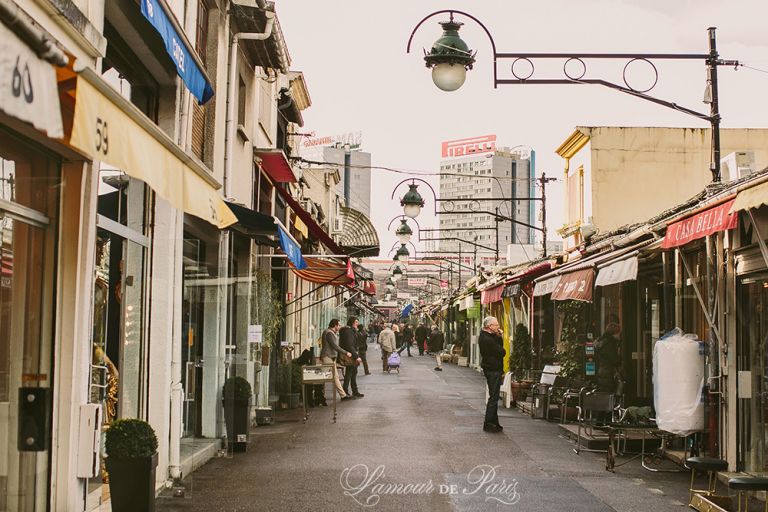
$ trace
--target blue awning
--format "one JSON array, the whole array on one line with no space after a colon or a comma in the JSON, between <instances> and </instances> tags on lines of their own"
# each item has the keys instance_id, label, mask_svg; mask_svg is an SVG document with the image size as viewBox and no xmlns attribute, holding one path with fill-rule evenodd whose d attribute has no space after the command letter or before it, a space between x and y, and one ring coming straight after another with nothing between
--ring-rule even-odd
<instances>
[{"instance_id":1,"label":"blue awning","mask_svg":"<svg viewBox=\"0 0 768 512\"><path fill-rule=\"evenodd\" d=\"M307 268L307 264L303 257L299 246L288 234L283 228L282 226L278 225L278 232L280 244L283 251L296 269L301 270Z\"/></svg>"},{"instance_id":2,"label":"blue awning","mask_svg":"<svg viewBox=\"0 0 768 512\"><path fill-rule=\"evenodd\" d=\"M189 46L187 39L179 33L178 25L173 14L167 11L167 5L164 0L141 0L141 11L144 16L153 26L161 36L165 44L166 51L176 66L177 72L189 90L195 97L201 105L205 103L213 97L214 91L204 71L192 56L193 51Z\"/></svg>"}]
</instances>

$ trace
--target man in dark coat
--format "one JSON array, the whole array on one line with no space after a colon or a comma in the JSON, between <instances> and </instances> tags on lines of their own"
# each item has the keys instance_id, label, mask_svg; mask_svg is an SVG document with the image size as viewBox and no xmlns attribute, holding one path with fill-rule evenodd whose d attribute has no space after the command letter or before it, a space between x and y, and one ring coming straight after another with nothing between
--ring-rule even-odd
<instances>
[{"instance_id":1,"label":"man in dark coat","mask_svg":"<svg viewBox=\"0 0 768 512\"><path fill-rule=\"evenodd\" d=\"M443 333L439 329L437 325L434 325L432 332L429 337L429 351L434 354L435 354L437 365L434 370L437 371L442 371L442 364L441 353L443 349L445 340Z\"/></svg>"},{"instance_id":2,"label":"man in dark coat","mask_svg":"<svg viewBox=\"0 0 768 512\"><path fill-rule=\"evenodd\" d=\"M356 317L350 317L347 322L347 325L339 331L339 346L351 354L352 365L345 365L343 389L347 396L342 398L343 401L354 397L361 398L365 395L359 392L357 382L357 367L362 361L357 350L357 327L359 323ZM352 393L349 392L350 382L352 387Z\"/></svg>"},{"instance_id":3,"label":"man in dark coat","mask_svg":"<svg viewBox=\"0 0 768 512\"><path fill-rule=\"evenodd\" d=\"M404 328L402 329L401 344L398 351L400 355L405 350L407 350L408 357L412 357L410 352L410 348L412 344L413 338L413 330L409 324L405 324Z\"/></svg>"},{"instance_id":4,"label":"man in dark coat","mask_svg":"<svg viewBox=\"0 0 768 512\"><path fill-rule=\"evenodd\" d=\"M362 361L364 369L365 375L370 375L370 373L367 361L367 349L368 331L362 324L358 328L356 335L357 335L357 345L358 353Z\"/></svg>"},{"instance_id":5,"label":"man in dark coat","mask_svg":"<svg viewBox=\"0 0 768 512\"><path fill-rule=\"evenodd\" d=\"M503 359L506 353L503 344L499 322L495 317L489 316L483 320L483 327L478 340L481 356L481 366L486 377L489 395L486 410L483 430L487 432L501 432L504 428L499 424L498 413L498 403L500 396L500 389L503 372Z\"/></svg>"},{"instance_id":6,"label":"man in dark coat","mask_svg":"<svg viewBox=\"0 0 768 512\"><path fill-rule=\"evenodd\" d=\"M420 355L424 353L424 346L427 340L430 335L430 333L426 326L421 322L415 330L415 339L418 346L419 351Z\"/></svg>"}]
</instances>

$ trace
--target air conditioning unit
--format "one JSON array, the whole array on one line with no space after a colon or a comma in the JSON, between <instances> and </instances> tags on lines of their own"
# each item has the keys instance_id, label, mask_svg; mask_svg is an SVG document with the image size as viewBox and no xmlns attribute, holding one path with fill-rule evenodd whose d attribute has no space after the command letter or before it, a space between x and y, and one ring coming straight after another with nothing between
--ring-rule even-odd
<instances>
[{"instance_id":1,"label":"air conditioning unit","mask_svg":"<svg viewBox=\"0 0 768 512\"><path fill-rule=\"evenodd\" d=\"M742 178L749 175L755 171L755 155L754 151L741 151L730 153L721 159L721 174L725 181L730 181Z\"/></svg>"}]
</instances>

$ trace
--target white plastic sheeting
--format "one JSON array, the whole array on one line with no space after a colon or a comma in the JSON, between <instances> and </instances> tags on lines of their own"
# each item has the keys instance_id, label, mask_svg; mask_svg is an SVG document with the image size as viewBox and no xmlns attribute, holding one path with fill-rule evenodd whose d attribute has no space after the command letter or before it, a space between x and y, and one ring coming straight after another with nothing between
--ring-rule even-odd
<instances>
[{"instance_id":1,"label":"white plastic sheeting","mask_svg":"<svg viewBox=\"0 0 768 512\"><path fill-rule=\"evenodd\" d=\"M653 370L654 398L657 426L662 430L679 435L685 435L704 429L704 414L703 391L705 380L704 344L693 334L685 334L680 328L676 328L654 343L653 352Z\"/></svg>"}]
</instances>

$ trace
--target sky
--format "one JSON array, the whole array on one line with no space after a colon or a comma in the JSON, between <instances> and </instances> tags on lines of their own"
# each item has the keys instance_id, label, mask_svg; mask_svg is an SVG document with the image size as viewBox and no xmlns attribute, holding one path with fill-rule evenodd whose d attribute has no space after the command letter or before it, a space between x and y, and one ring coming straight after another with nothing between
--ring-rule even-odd
<instances>
[{"instance_id":1,"label":"sky","mask_svg":"<svg viewBox=\"0 0 768 512\"><path fill-rule=\"evenodd\" d=\"M707 27L717 27L718 50L722 59L736 59L756 69L719 67L720 108L723 127L768 128L768 34L763 27L768 14L767 0L546 0L530 1L486 0L443 2L427 0L391 0L383 3L366 0L276 0L276 10L292 61L291 70L303 71L313 105L304 112L303 132L328 135L362 131L362 149L372 154L372 166L436 173L439 169L441 141L496 133L498 146L526 145L537 151L537 172L562 178L563 161L554 151L578 126L667 126L708 127L708 122L599 86L501 85L494 90L491 45L487 35L474 21L457 15L457 20L465 22L460 35L477 54L477 61L460 90L448 93L435 88L421 52L442 34L438 22L448 18L443 14L429 19L415 32L411 54L406 53L408 38L420 20L437 10L450 9L465 11L483 22L495 41L498 52L707 53ZM709 107L702 103L706 74L703 61L655 61L660 78L651 95L706 113ZM408 189L398 183L414 174L372 169L371 218L379 234L382 258L387 256L395 243L396 220L388 231L387 224L402 211L398 200ZM548 186L548 226L551 239L564 220L562 179ZM602 78L621 84L625 61L605 62L587 61L587 78ZM423 229L438 227L431 194L424 186L419 188L427 203L418 220ZM535 78L562 78L562 60L549 65L537 60ZM653 77L641 62L629 68L629 82L637 88ZM510 77L508 60L499 66L499 78ZM436 186L438 177L420 176ZM414 243L420 252L423 247L414 235Z\"/></svg>"}]
</instances>

